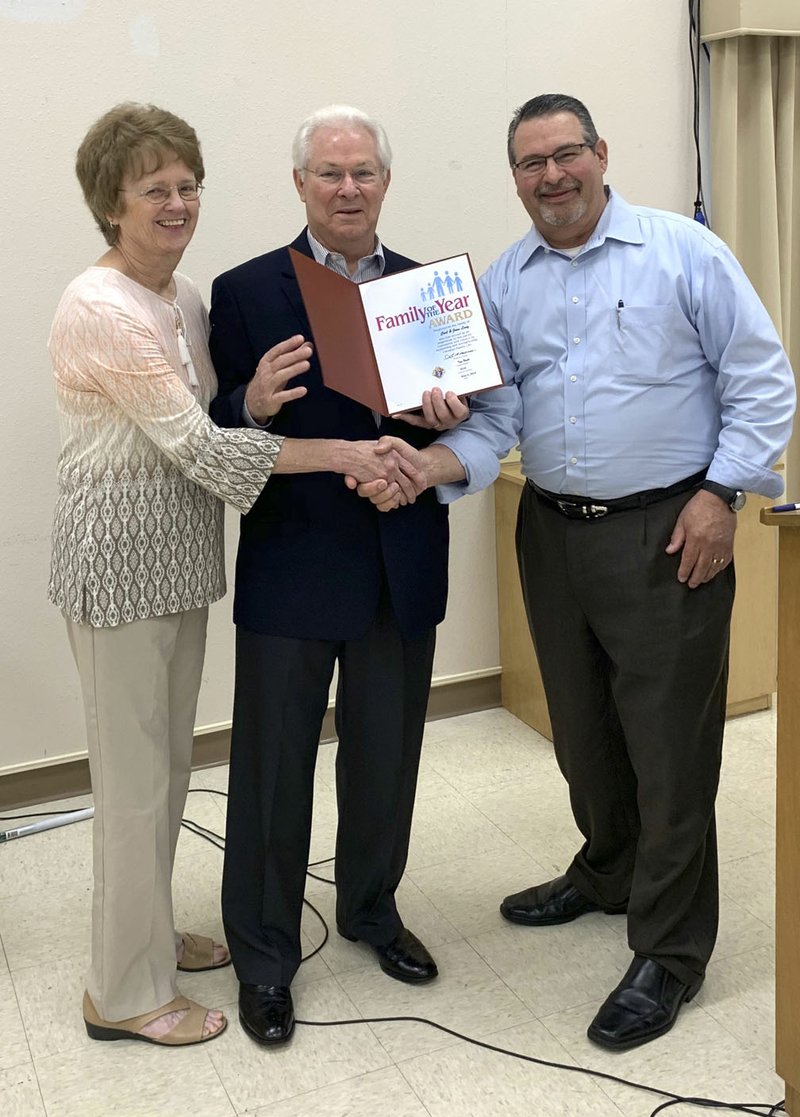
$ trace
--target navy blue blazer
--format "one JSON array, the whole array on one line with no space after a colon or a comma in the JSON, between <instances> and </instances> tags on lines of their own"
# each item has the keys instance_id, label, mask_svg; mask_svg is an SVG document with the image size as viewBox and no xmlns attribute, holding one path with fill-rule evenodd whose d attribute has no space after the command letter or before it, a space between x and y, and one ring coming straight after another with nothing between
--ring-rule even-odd
<instances>
[{"instance_id":1,"label":"navy blue blazer","mask_svg":"<svg viewBox=\"0 0 800 1117\"><path fill-rule=\"evenodd\" d=\"M329 640L353 639L365 634L374 618L384 577L401 632L409 638L420 635L443 619L447 597L448 529L447 510L429 489L413 504L385 514L346 488L342 474L327 473L272 475L250 512L242 518L236 569L234 623L250 630L272 635ZM218 277L212 287L210 348L220 387L211 407L211 416L219 426L240 427L245 390L263 354L278 342L296 334L313 337L286 246L245 263ZM436 434L387 418L377 427L370 409L324 386L315 350L309 371L290 383L307 386L307 396L285 405L271 423L272 432L296 438L376 439L382 434L396 434L420 449L430 443ZM415 262L385 249L386 274L412 267ZM305 229L291 247L311 257Z\"/></svg>"}]
</instances>

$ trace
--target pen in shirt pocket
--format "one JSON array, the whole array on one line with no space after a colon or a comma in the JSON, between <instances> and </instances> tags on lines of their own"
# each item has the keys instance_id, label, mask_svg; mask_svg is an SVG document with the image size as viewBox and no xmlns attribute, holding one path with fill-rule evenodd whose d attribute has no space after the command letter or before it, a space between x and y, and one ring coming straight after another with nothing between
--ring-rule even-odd
<instances>
[{"instance_id":1,"label":"pen in shirt pocket","mask_svg":"<svg viewBox=\"0 0 800 1117\"><path fill-rule=\"evenodd\" d=\"M624 301L620 298L617 303L616 312L617 323L618 329L622 330L622 320L621 313L624 308Z\"/></svg>"}]
</instances>

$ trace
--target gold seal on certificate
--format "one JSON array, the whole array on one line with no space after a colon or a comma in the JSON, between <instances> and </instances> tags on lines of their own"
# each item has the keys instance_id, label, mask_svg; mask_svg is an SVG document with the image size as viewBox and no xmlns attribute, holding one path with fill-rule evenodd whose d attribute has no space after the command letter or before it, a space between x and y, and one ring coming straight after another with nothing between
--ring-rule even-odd
<instances>
[{"instance_id":1,"label":"gold seal on certificate","mask_svg":"<svg viewBox=\"0 0 800 1117\"><path fill-rule=\"evenodd\" d=\"M492 345L468 255L462 254L357 285L291 248L290 254L313 333L325 385L385 415L419 408L424 390L436 387L462 395L501 385L502 379Z\"/></svg>"}]
</instances>

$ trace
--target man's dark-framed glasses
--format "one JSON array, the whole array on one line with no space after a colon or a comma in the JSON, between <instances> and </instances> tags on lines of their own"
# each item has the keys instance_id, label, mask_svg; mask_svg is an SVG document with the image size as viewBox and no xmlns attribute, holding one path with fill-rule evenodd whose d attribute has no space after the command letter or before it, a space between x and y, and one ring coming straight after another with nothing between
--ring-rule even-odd
<instances>
[{"instance_id":1,"label":"man's dark-framed glasses","mask_svg":"<svg viewBox=\"0 0 800 1117\"><path fill-rule=\"evenodd\" d=\"M547 155L528 156L513 165L514 169L527 176L535 176L544 172L547 166L548 161L552 159L559 168L567 168L576 163L581 156L584 148L594 149L595 143L581 142L581 143L566 145Z\"/></svg>"}]
</instances>

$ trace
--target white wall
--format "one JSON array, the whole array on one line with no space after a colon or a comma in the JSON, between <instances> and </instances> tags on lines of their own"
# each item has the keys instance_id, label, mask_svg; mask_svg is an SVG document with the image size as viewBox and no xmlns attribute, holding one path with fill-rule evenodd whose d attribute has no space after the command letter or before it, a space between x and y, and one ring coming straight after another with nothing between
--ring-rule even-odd
<instances>
[{"instance_id":1,"label":"white wall","mask_svg":"<svg viewBox=\"0 0 800 1117\"><path fill-rule=\"evenodd\" d=\"M201 136L208 174L200 228L181 266L207 291L216 273L293 238L303 223L303 211L291 185L289 148L294 129L305 113L334 100L354 103L384 120L395 151L393 179L379 227L387 245L422 260L469 251L478 272L528 227L505 162L505 131L512 108L541 91L566 91L585 99L610 147L609 181L631 200L690 212L692 196L691 113L685 3L681 0L504 0L446 0L409 6L366 0L341 5L303 0L277 4L274 0L169 0L0 0L0 128L4 167L0 181L0 326L5 384L0 436L0 582L3 598L0 661L0 769L56 758L83 750L79 695L60 616L45 600L58 435L45 343L55 303L68 280L101 253L103 245L83 204L72 169L75 149L92 120L121 99L154 101L188 118ZM487 492L454 508L450 612L440 631L435 670L439 677L493 668L498 662L492 495ZM230 595L214 611L198 724L224 723L229 717L232 669ZM233 557L237 524L229 517L229 556Z\"/></svg>"}]
</instances>

